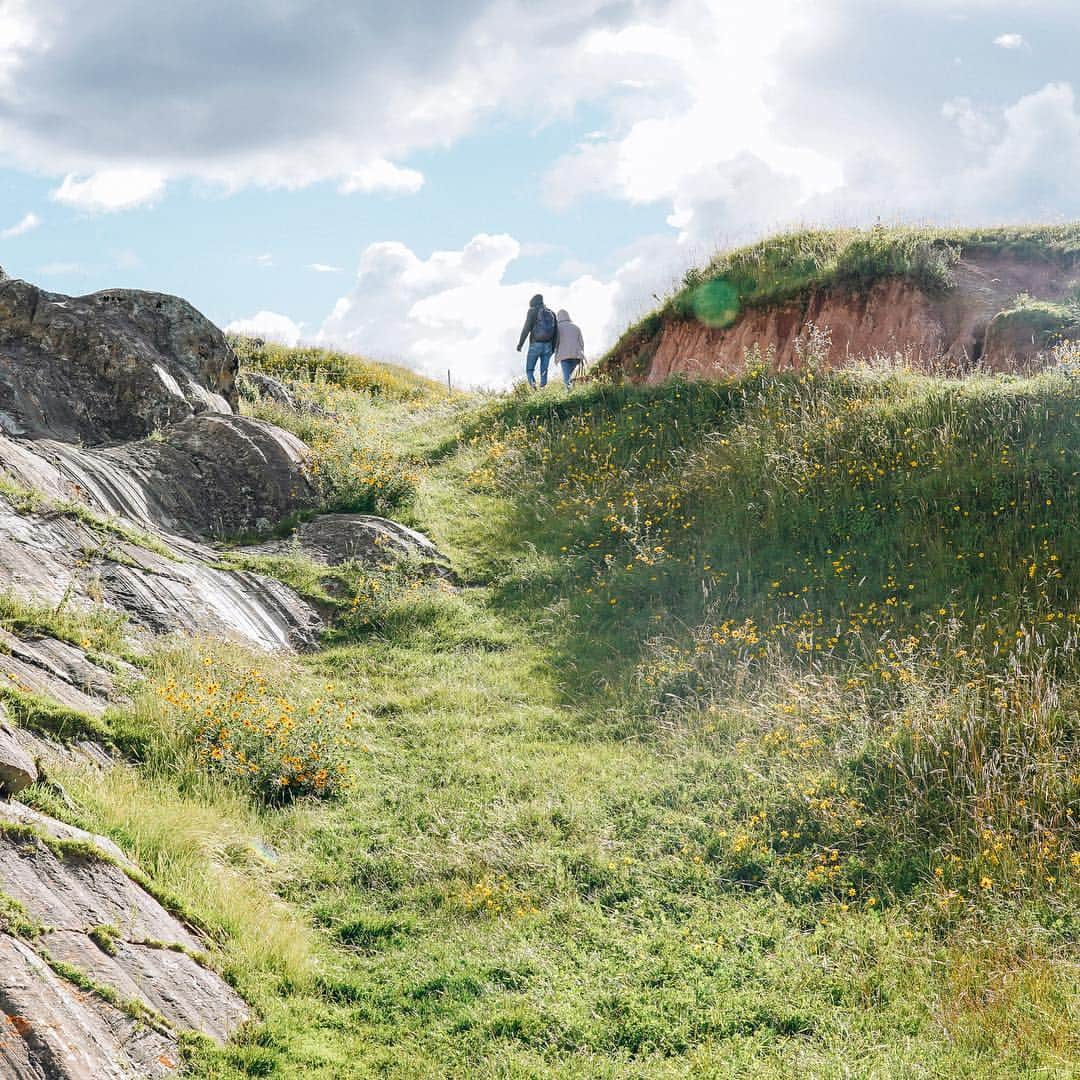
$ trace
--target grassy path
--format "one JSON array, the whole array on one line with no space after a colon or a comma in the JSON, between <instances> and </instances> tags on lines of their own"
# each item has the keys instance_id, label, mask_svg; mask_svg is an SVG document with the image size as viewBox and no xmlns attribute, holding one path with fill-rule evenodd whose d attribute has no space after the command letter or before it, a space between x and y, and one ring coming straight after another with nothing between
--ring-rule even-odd
<instances>
[{"instance_id":1,"label":"grassy path","mask_svg":"<svg viewBox=\"0 0 1080 1080\"><path fill-rule=\"evenodd\" d=\"M382 633L308 661L320 679L329 679L375 718L348 797L289 817L286 898L311 914L330 946L314 987L268 998L268 1024L252 1044L206 1060L206 1075L461 1077L1009 1076L1066 1068L1070 1025L1061 972L1048 968L1013 977L1017 957L989 942L973 957L952 951L897 910L840 912L794 905L768 889L741 888L710 865L709 845L735 817L739 771L730 740L709 729L671 731L649 743L612 739L601 715L567 702L541 620L526 626L493 609L489 590L473 587L456 594L416 595L392 608ZM454 549L473 542L471 566L490 565L480 536L491 536L498 506L478 506L458 487L459 465L435 470L416 504L437 538ZM996 995L982 995L988 976L996 982Z\"/></svg>"},{"instance_id":2,"label":"grassy path","mask_svg":"<svg viewBox=\"0 0 1080 1080\"><path fill-rule=\"evenodd\" d=\"M185 689L212 678L226 695L251 684L254 663L296 714L357 715L349 788L336 799L267 805L194 751L191 730L206 699L170 711L144 695L109 720L141 750L142 768L63 780L87 812L78 823L107 832L218 934L220 963L265 1019L223 1050L192 1045L194 1076L287 1078L1070 1077L1080 1056L1075 906L1075 670L1067 636L1080 620L1074 601L1077 397L1071 385L841 376L811 384L793 379L483 400L403 400L322 386L335 420L294 419L335 478L330 505L375 505L408 474L404 516L450 553L466 587L452 590L346 573L337 644L299 662L237 656L210 644L154 660L150 676ZM320 567L280 568L300 589L322 584ZM355 587L360 621L349 623L348 598ZM626 694L635 671L654 681Z\"/></svg>"}]
</instances>

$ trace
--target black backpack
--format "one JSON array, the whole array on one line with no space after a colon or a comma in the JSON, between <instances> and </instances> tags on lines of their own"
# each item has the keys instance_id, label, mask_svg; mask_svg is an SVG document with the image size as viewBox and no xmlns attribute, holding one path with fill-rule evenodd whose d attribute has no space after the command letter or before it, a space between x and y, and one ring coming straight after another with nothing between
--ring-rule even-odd
<instances>
[{"instance_id":1,"label":"black backpack","mask_svg":"<svg viewBox=\"0 0 1080 1080\"><path fill-rule=\"evenodd\" d=\"M533 342L545 343L550 342L554 339L556 330L556 316L550 309L544 306L537 311L536 319L532 333Z\"/></svg>"}]
</instances>

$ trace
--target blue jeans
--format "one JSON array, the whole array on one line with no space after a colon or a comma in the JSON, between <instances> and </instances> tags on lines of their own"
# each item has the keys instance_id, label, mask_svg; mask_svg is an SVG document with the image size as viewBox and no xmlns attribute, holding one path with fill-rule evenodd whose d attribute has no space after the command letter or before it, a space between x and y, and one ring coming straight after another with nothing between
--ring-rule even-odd
<instances>
[{"instance_id":1,"label":"blue jeans","mask_svg":"<svg viewBox=\"0 0 1080 1080\"><path fill-rule=\"evenodd\" d=\"M571 385L571 377L574 370L581 362L579 359L568 359L560 361L560 364L564 385L568 390Z\"/></svg>"},{"instance_id":2,"label":"blue jeans","mask_svg":"<svg viewBox=\"0 0 1080 1080\"><path fill-rule=\"evenodd\" d=\"M540 387L546 387L550 362L553 352L553 346L551 342L534 342L529 345L526 362L526 374L530 386L535 387L535 370L538 359L540 363Z\"/></svg>"}]
</instances>

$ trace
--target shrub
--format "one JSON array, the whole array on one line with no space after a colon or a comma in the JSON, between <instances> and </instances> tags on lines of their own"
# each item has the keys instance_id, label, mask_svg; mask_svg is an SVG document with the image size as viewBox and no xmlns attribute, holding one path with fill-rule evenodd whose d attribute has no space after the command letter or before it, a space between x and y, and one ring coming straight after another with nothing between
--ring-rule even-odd
<instances>
[{"instance_id":1,"label":"shrub","mask_svg":"<svg viewBox=\"0 0 1080 1080\"><path fill-rule=\"evenodd\" d=\"M214 773L230 777L263 799L278 802L304 795L326 797L338 794L348 779L348 754L352 748L357 716L330 696L312 695L303 687L277 685L264 669L240 665L237 661L208 655L204 658L205 676L180 683L171 678L157 688L181 740L193 746L197 761Z\"/></svg>"}]
</instances>

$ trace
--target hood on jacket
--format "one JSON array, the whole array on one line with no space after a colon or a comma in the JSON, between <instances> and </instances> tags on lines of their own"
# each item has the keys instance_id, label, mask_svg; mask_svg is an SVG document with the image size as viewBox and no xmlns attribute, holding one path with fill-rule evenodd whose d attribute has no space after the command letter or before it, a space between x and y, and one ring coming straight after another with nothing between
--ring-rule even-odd
<instances>
[{"instance_id":1,"label":"hood on jacket","mask_svg":"<svg viewBox=\"0 0 1080 1080\"><path fill-rule=\"evenodd\" d=\"M537 294L532 297L529 307L534 308L538 308L542 307L544 303L542 294Z\"/></svg>"},{"instance_id":2,"label":"hood on jacket","mask_svg":"<svg viewBox=\"0 0 1080 1080\"><path fill-rule=\"evenodd\" d=\"M559 309L557 316L557 322L569 322L571 321L569 313L564 309Z\"/></svg>"}]
</instances>

